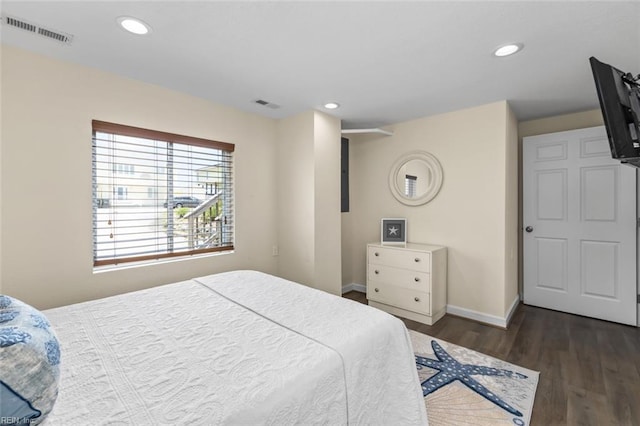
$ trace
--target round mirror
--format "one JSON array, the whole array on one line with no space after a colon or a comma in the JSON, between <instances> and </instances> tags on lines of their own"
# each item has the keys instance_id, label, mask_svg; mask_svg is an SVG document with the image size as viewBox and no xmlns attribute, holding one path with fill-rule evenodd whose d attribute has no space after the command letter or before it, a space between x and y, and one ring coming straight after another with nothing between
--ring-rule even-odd
<instances>
[{"instance_id":1,"label":"round mirror","mask_svg":"<svg viewBox=\"0 0 640 426\"><path fill-rule=\"evenodd\" d=\"M434 198L438 193L442 185L443 177L443 173L442 168L439 162L432 154L420 151L416 151L403 156L396 161L391 169L389 177L389 183L392 194L403 204L415 206L425 204Z\"/></svg>"}]
</instances>

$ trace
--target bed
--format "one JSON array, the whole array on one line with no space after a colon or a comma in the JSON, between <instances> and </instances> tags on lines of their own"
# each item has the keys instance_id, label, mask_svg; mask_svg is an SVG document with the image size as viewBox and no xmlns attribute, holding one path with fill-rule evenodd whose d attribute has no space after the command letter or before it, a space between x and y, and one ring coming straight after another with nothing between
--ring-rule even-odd
<instances>
[{"instance_id":1,"label":"bed","mask_svg":"<svg viewBox=\"0 0 640 426\"><path fill-rule=\"evenodd\" d=\"M45 311L59 339L62 357L58 398L44 425L116 424L139 425L216 424L377 424L412 425L427 424L427 419L408 333L401 321L381 311L273 276L254 271L233 271Z\"/></svg>"}]
</instances>

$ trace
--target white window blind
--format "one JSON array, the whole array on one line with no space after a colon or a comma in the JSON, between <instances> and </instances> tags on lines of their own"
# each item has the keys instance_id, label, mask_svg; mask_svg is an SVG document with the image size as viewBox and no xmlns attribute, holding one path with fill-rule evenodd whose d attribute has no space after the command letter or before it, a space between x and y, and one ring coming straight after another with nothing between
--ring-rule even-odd
<instances>
[{"instance_id":1,"label":"white window blind","mask_svg":"<svg viewBox=\"0 0 640 426\"><path fill-rule=\"evenodd\" d=\"M233 166L233 144L161 132L94 120L92 152L93 158L93 250L94 266L156 259L217 251L233 250L234 229Z\"/></svg>"},{"instance_id":2,"label":"white window blind","mask_svg":"<svg viewBox=\"0 0 640 426\"><path fill-rule=\"evenodd\" d=\"M409 198L413 198L416 197L416 192L417 176L409 175L405 175L405 195L409 197Z\"/></svg>"}]
</instances>

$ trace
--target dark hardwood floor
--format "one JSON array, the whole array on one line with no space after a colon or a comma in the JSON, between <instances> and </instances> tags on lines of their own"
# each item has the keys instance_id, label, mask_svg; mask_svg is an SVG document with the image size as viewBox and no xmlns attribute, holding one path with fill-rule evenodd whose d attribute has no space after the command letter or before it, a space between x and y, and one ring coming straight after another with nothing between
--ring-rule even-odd
<instances>
[{"instance_id":1,"label":"dark hardwood floor","mask_svg":"<svg viewBox=\"0 0 640 426\"><path fill-rule=\"evenodd\" d=\"M540 376L531 419L531 425L636 425L640 426L640 328L622 325L520 304L508 328L504 330L447 314L432 327L402 318L407 328L540 372ZM365 294L353 291L343 296L367 304Z\"/></svg>"}]
</instances>

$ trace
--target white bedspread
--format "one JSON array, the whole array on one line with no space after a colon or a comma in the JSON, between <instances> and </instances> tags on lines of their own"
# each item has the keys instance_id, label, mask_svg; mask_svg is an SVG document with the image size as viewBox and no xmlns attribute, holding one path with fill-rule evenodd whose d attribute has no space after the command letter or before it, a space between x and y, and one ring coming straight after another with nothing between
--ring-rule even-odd
<instances>
[{"instance_id":1,"label":"white bedspread","mask_svg":"<svg viewBox=\"0 0 640 426\"><path fill-rule=\"evenodd\" d=\"M403 324L386 313L275 277L252 271L235 271L46 311L60 341L62 354L60 392L57 402L45 425L126 424L131 425L290 424L426 424L427 420L409 339Z\"/></svg>"}]
</instances>

